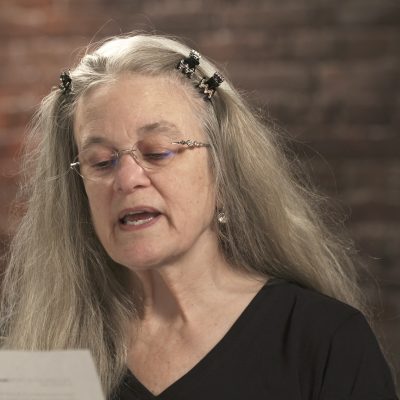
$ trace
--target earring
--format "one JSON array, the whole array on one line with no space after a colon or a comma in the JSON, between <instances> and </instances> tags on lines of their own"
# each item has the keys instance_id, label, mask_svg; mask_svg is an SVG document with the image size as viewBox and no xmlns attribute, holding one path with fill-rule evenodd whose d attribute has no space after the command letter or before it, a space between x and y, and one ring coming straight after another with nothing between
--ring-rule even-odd
<instances>
[{"instance_id":1,"label":"earring","mask_svg":"<svg viewBox=\"0 0 400 400\"><path fill-rule=\"evenodd\" d=\"M228 219L224 211L219 211L217 215L217 221L221 224L226 224L228 220Z\"/></svg>"}]
</instances>

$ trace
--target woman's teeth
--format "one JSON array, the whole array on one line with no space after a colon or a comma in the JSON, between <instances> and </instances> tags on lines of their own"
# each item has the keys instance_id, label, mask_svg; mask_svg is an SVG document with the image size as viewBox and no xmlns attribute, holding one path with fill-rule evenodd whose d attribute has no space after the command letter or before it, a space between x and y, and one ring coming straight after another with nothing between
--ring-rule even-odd
<instances>
[{"instance_id":1,"label":"woman's teeth","mask_svg":"<svg viewBox=\"0 0 400 400\"><path fill-rule=\"evenodd\" d=\"M158 215L157 213L143 212L139 212L137 213L133 213L125 215L121 220L121 223L125 225L131 225L135 226L145 224L149 222L153 219Z\"/></svg>"},{"instance_id":2,"label":"woman's teeth","mask_svg":"<svg viewBox=\"0 0 400 400\"><path fill-rule=\"evenodd\" d=\"M132 225L136 226L137 225L141 225L146 223L152 220L155 217L150 217L146 219L131 220L129 219L124 222L125 225Z\"/></svg>"}]
</instances>

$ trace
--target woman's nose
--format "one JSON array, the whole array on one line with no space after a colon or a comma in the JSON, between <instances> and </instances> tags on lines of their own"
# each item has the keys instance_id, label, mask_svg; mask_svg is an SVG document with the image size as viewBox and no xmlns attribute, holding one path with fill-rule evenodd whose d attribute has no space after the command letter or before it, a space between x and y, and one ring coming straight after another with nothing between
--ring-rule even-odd
<instances>
[{"instance_id":1,"label":"woman's nose","mask_svg":"<svg viewBox=\"0 0 400 400\"><path fill-rule=\"evenodd\" d=\"M114 172L114 190L119 191L126 192L130 192L140 187L145 187L150 184L150 180L145 170L141 167L136 158L134 152L126 152L125 154L121 154Z\"/></svg>"}]
</instances>

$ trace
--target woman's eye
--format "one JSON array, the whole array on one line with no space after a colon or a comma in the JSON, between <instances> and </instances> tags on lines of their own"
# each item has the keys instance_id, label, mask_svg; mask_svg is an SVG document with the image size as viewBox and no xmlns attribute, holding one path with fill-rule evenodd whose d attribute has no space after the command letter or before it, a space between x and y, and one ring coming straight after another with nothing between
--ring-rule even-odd
<instances>
[{"instance_id":1,"label":"woman's eye","mask_svg":"<svg viewBox=\"0 0 400 400\"><path fill-rule=\"evenodd\" d=\"M146 160L151 161L159 161L167 159L173 156L175 152L167 150L169 151L155 152L154 152L143 154L143 156Z\"/></svg>"},{"instance_id":2,"label":"woman's eye","mask_svg":"<svg viewBox=\"0 0 400 400\"><path fill-rule=\"evenodd\" d=\"M90 164L91 168L99 170L115 167L116 159L112 158L109 159L106 159L101 161L95 162L94 162Z\"/></svg>"}]
</instances>

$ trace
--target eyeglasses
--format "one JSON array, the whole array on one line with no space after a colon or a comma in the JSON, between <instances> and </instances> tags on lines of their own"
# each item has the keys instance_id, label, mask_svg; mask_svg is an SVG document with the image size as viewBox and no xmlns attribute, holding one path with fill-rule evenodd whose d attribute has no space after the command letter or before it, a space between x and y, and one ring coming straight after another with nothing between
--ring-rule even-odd
<instances>
[{"instance_id":1,"label":"eyeglasses","mask_svg":"<svg viewBox=\"0 0 400 400\"><path fill-rule=\"evenodd\" d=\"M130 155L140 167L147 171L153 171L161 169L170 163L178 153L186 148L193 149L203 147L210 147L209 144L191 140L189 139L177 141L173 141L169 138L164 136L150 136L145 139L138 142L131 148L117 151L102 144L95 144L79 153L69 167L78 173L83 178L92 181L107 181L112 179L121 159L125 155Z\"/></svg>"}]
</instances>

